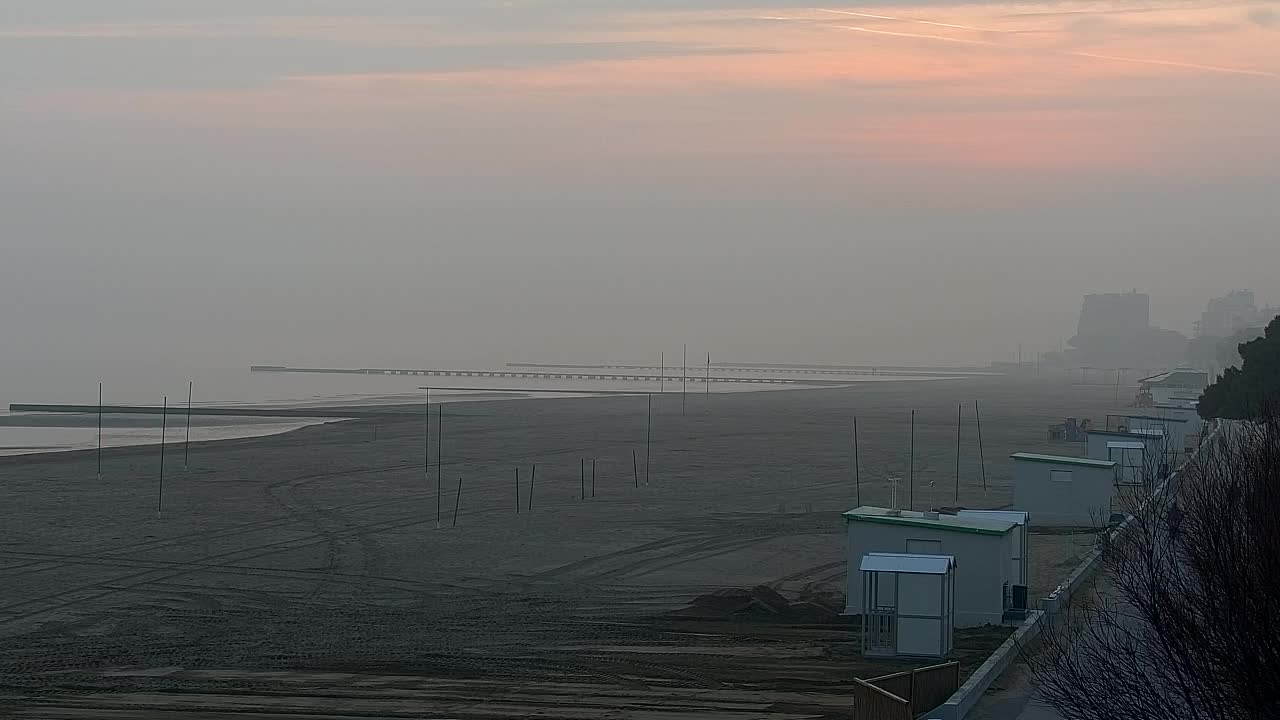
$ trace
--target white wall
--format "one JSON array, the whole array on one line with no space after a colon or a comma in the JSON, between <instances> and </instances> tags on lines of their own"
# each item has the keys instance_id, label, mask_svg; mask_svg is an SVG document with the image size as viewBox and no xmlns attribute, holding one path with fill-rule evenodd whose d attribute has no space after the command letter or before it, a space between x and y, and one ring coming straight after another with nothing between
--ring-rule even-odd
<instances>
[{"instance_id":1,"label":"white wall","mask_svg":"<svg viewBox=\"0 0 1280 720\"><path fill-rule=\"evenodd\" d=\"M998 536L874 522L846 521L848 541L848 570L846 614L862 613L862 574L859 569L862 557L869 552L906 552L907 540L941 540L941 553L956 558L955 583L955 624L957 628L1001 623L1003 619L1004 599L1003 593L1004 583L1011 582L1009 559L1012 555L1012 532Z\"/></svg>"},{"instance_id":2,"label":"white wall","mask_svg":"<svg viewBox=\"0 0 1280 720\"><path fill-rule=\"evenodd\" d=\"M1057 465L1049 463L1014 459L1014 507L1029 513L1032 525L1092 527L1105 525L1109 520L1114 489L1114 470L1109 468L1096 468L1069 464ZM1069 471L1072 478L1068 483L1051 480L1051 471Z\"/></svg>"}]
</instances>

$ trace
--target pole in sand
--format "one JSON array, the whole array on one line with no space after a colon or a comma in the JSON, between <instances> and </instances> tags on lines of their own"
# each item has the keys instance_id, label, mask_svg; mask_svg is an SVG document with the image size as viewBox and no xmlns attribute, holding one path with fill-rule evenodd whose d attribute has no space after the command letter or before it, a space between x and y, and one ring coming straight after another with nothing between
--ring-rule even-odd
<instances>
[{"instance_id":1,"label":"pole in sand","mask_svg":"<svg viewBox=\"0 0 1280 720\"><path fill-rule=\"evenodd\" d=\"M162 427L160 447L159 487L156 512L157 518L161 517L163 498L164 466L165 454L165 438L167 427L167 397L165 395L162 412Z\"/></svg>"},{"instance_id":2,"label":"pole in sand","mask_svg":"<svg viewBox=\"0 0 1280 720\"><path fill-rule=\"evenodd\" d=\"M985 460L981 427L979 407L978 401L975 400L975 415L978 437L981 472L984 493L987 489L987 485L985 471Z\"/></svg>"},{"instance_id":3,"label":"pole in sand","mask_svg":"<svg viewBox=\"0 0 1280 720\"><path fill-rule=\"evenodd\" d=\"M453 517L453 522L452 526L456 527L457 523L463 479L460 475L458 482L458 485L455 502L455 511Z\"/></svg>"},{"instance_id":4,"label":"pole in sand","mask_svg":"<svg viewBox=\"0 0 1280 720\"><path fill-rule=\"evenodd\" d=\"M443 403L438 403L437 406L437 529L439 529L441 513L442 483L442 469L443 465L442 444L442 435Z\"/></svg>"},{"instance_id":5,"label":"pole in sand","mask_svg":"<svg viewBox=\"0 0 1280 720\"><path fill-rule=\"evenodd\" d=\"M585 500L585 458L580 458L580 500Z\"/></svg>"},{"instance_id":6,"label":"pole in sand","mask_svg":"<svg viewBox=\"0 0 1280 720\"><path fill-rule=\"evenodd\" d=\"M686 412L686 400L687 388L688 370L687 347L687 343L683 347L683 358L682 381L682 417Z\"/></svg>"},{"instance_id":7,"label":"pole in sand","mask_svg":"<svg viewBox=\"0 0 1280 720\"><path fill-rule=\"evenodd\" d=\"M531 513L532 508L533 492L536 479L536 463L532 465L530 480L530 488L528 505L528 509ZM518 510L518 485L517 487L517 512Z\"/></svg>"},{"instance_id":8,"label":"pole in sand","mask_svg":"<svg viewBox=\"0 0 1280 720\"><path fill-rule=\"evenodd\" d=\"M646 443L646 464L645 485L648 486L650 481L651 443L652 417L652 397L650 393L647 397L647 420Z\"/></svg>"},{"instance_id":9,"label":"pole in sand","mask_svg":"<svg viewBox=\"0 0 1280 720\"><path fill-rule=\"evenodd\" d=\"M596 468L597 460L593 457L592 472L591 476L592 484L592 498L594 499L596 496Z\"/></svg>"},{"instance_id":10,"label":"pole in sand","mask_svg":"<svg viewBox=\"0 0 1280 720\"><path fill-rule=\"evenodd\" d=\"M911 410L910 440L909 463L909 509L914 510L914 437L915 415L915 410Z\"/></svg>"},{"instance_id":11,"label":"pole in sand","mask_svg":"<svg viewBox=\"0 0 1280 720\"><path fill-rule=\"evenodd\" d=\"M858 444L857 416L852 419L853 433L852 439L853 443L853 459L855 479L856 505L861 507L860 492L860 474Z\"/></svg>"},{"instance_id":12,"label":"pole in sand","mask_svg":"<svg viewBox=\"0 0 1280 720\"><path fill-rule=\"evenodd\" d=\"M519 483L519 467L514 468L515 492L515 501L516 513L520 514Z\"/></svg>"},{"instance_id":13,"label":"pole in sand","mask_svg":"<svg viewBox=\"0 0 1280 720\"><path fill-rule=\"evenodd\" d=\"M100 481L102 474L102 427L103 405L103 387L101 381L99 384L99 398L97 419L98 421L98 449L97 456L98 470L97 474Z\"/></svg>"},{"instance_id":14,"label":"pole in sand","mask_svg":"<svg viewBox=\"0 0 1280 720\"><path fill-rule=\"evenodd\" d=\"M184 446L184 470L188 469L189 465L189 449L192 409L193 387L193 381L189 381L189 389L187 411Z\"/></svg>"},{"instance_id":15,"label":"pole in sand","mask_svg":"<svg viewBox=\"0 0 1280 720\"><path fill-rule=\"evenodd\" d=\"M638 488L639 486L639 479L638 470L637 455L635 450L632 451L633 461L633 473L635 481L635 487Z\"/></svg>"},{"instance_id":16,"label":"pole in sand","mask_svg":"<svg viewBox=\"0 0 1280 720\"><path fill-rule=\"evenodd\" d=\"M956 454L955 481L955 502L958 508L959 502L960 470L961 444L962 406L963 405L958 403L957 414L957 431Z\"/></svg>"}]
</instances>

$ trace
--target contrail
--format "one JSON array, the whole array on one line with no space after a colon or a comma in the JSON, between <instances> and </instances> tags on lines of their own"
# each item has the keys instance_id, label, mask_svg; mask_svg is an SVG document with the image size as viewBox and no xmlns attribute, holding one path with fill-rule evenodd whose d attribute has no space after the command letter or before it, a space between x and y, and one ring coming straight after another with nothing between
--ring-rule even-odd
<instances>
[{"instance_id":1,"label":"contrail","mask_svg":"<svg viewBox=\"0 0 1280 720\"><path fill-rule=\"evenodd\" d=\"M847 30L880 35L934 40L954 43L1006 47L993 42L980 40L956 38L946 36L888 31L849 25L835 25L831 27Z\"/></svg>"},{"instance_id":2,"label":"contrail","mask_svg":"<svg viewBox=\"0 0 1280 720\"><path fill-rule=\"evenodd\" d=\"M763 16L758 19L807 23L822 27L860 32L879 35L931 40L943 42L1005 48L1013 50L1036 51L1054 55L1150 65L1211 72L1280 79L1280 73L1258 70L1154 59L1107 55L1080 51L1041 50L1023 46L988 41L927 34L896 32L849 25L832 25L805 18ZM819 9L826 12L900 22L906 22L970 30L985 31L979 28L959 25L855 12ZM991 31L1005 33L1009 31Z\"/></svg>"},{"instance_id":3,"label":"contrail","mask_svg":"<svg viewBox=\"0 0 1280 720\"><path fill-rule=\"evenodd\" d=\"M1074 51L1067 51L1059 53L1070 56L1124 62L1155 65L1216 72L1275 78L1280 78L1280 73L1256 70L1199 64L1155 59L1137 58L1106 55Z\"/></svg>"},{"instance_id":4,"label":"contrail","mask_svg":"<svg viewBox=\"0 0 1280 720\"><path fill-rule=\"evenodd\" d=\"M908 18L904 18L849 11L820 8L815 8L816 11L850 16L901 22L907 22L942 27L982 32L990 32L1005 33L1009 31L955 24Z\"/></svg>"}]
</instances>

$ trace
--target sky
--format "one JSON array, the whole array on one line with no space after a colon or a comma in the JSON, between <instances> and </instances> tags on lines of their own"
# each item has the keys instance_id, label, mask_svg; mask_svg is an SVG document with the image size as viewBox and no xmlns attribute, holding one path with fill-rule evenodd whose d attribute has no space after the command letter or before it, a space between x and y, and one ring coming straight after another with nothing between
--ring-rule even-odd
<instances>
[{"instance_id":1,"label":"sky","mask_svg":"<svg viewBox=\"0 0 1280 720\"><path fill-rule=\"evenodd\" d=\"M1154 323L1187 332L1208 298L1242 287L1280 305L1280 2L903 2L824 6L750 0L8 0L0 12L0 399L52 378L80 382L118 368L242 368L252 363L413 367L529 361L639 361L684 344L722 360L913 364L980 363L1056 348L1073 333L1083 293L1137 289L1151 294Z\"/></svg>"}]
</instances>

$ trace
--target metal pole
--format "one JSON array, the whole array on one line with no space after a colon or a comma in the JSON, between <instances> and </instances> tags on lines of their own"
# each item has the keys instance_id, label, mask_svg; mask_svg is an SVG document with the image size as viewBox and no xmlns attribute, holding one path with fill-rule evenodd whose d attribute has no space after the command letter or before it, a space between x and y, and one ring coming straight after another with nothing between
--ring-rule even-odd
<instances>
[{"instance_id":1,"label":"metal pole","mask_svg":"<svg viewBox=\"0 0 1280 720\"><path fill-rule=\"evenodd\" d=\"M914 489L914 437L915 411L911 410L909 474L909 509L914 510L914 503L913 499Z\"/></svg>"},{"instance_id":2,"label":"metal pole","mask_svg":"<svg viewBox=\"0 0 1280 720\"><path fill-rule=\"evenodd\" d=\"M533 492L536 479L536 463L534 463L531 468L530 489L528 504L528 509L531 513L532 508ZM518 485L517 487L517 512L518 510Z\"/></svg>"},{"instance_id":3,"label":"metal pole","mask_svg":"<svg viewBox=\"0 0 1280 720\"><path fill-rule=\"evenodd\" d=\"M458 517L458 513L460 505L460 499L463 479L461 475L459 478L457 492L455 502L455 509L452 526L456 527Z\"/></svg>"},{"instance_id":4,"label":"metal pole","mask_svg":"<svg viewBox=\"0 0 1280 720\"><path fill-rule=\"evenodd\" d=\"M580 500L585 500L585 458L580 458Z\"/></svg>"},{"instance_id":5,"label":"metal pole","mask_svg":"<svg viewBox=\"0 0 1280 720\"><path fill-rule=\"evenodd\" d=\"M975 415L977 428L982 479L984 493L987 489L985 470L985 462L980 418L979 405L975 399Z\"/></svg>"},{"instance_id":6,"label":"metal pole","mask_svg":"<svg viewBox=\"0 0 1280 720\"><path fill-rule=\"evenodd\" d=\"M514 467L515 490L515 505L517 514L520 513L519 490L519 467L515 468ZM530 507L532 502L532 498L530 498Z\"/></svg>"},{"instance_id":7,"label":"metal pole","mask_svg":"<svg viewBox=\"0 0 1280 720\"><path fill-rule=\"evenodd\" d=\"M635 487L638 488L639 486L639 482L638 467L636 451L634 450L632 451L633 459L633 472L635 483Z\"/></svg>"},{"instance_id":8,"label":"metal pole","mask_svg":"<svg viewBox=\"0 0 1280 720\"><path fill-rule=\"evenodd\" d=\"M858 445L857 416L853 417L853 456L855 476L856 506L861 506L860 491L860 467Z\"/></svg>"},{"instance_id":9,"label":"metal pole","mask_svg":"<svg viewBox=\"0 0 1280 720\"><path fill-rule=\"evenodd\" d=\"M156 512L158 519L161 515L163 499L164 465L165 455L165 436L167 429L167 397L165 395L162 412L162 428L160 450L159 487Z\"/></svg>"},{"instance_id":10,"label":"metal pole","mask_svg":"<svg viewBox=\"0 0 1280 720\"><path fill-rule=\"evenodd\" d=\"M443 464L442 445L442 422L443 402L437 404L437 527L439 527L441 512L442 484L442 468Z\"/></svg>"},{"instance_id":11,"label":"metal pole","mask_svg":"<svg viewBox=\"0 0 1280 720\"><path fill-rule=\"evenodd\" d=\"M665 353L660 351L660 393L665 393Z\"/></svg>"},{"instance_id":12,"label":"metal pole","mask_svg":"<svg viewBox=\"0 0 1280 720\"><path fill-rule=\"evenodd\" d=\"M98 422L98 450L97 454L98 470L97 474L100 481L102 474L102 427L103 405L103 386L101 382L99 384L99 393L98 414L97 418Z\"/></svg>"},{"instance_id":13,"label":"metal pole","mask_svg":"<svg viewBox=\"0 0 1280 720\"><path fill-rule=\"evenodd\" d=\"M431 483L431 388L425 387L426 395L422 404L422 478Z\"/></svg>"},{"instance_id":14,"label":"metal pole","mask_svg":"<svg viewBox=\"0 0 1280 720\"><path fill-rule=\"evenodd\" d=\"M591 477L592 483L592 498L594 499L596 496L596 468L597 460L593 457L592 473Z\"/></svg>"},{"instance_id":15,"label":"metal pole","mask_svg":"<svg viewBox=\"0 0 1280 720\"><path fill-rule=\"evenodd\" d=\"M647 419L646 442L646 464L645 485L648 486L650 477L651 447L652 413L652 397L650 393L647 397Z\"/></svg>"},{"instance_id":16,"label":"metal pole","mask_svg":"<svg viewBox=\"0 0 1280 720\"><path fill-rule=\"evenodd\" d=\"M961 444L962 404L958 404L957 415L957 433L956 456L955 485L955 502L958 508L959 504L960 470Z\"/></svg>"},{"instance_id":17,"label":"metal pole","mask_svg":"<svg viewBox=\"0 0 1280 720\"><path fill-rule=\"evenodd\" d=\"M706 384L705 393L709 399L710 389L710 380L711 362L711 358L709 352L707 354L707 361Z\"/></svg>"},{"instance_id":18,"label":"metal pole","mask_svg":"<svg viewBox=\"0 0 1280 720\"><path fill-rule=\"evenodd\" d=\"M688 376L687 351L687 345L685 343L683 353L682 387L682 416L685 415L686 409L687 380Z\"/></svg>"},{"instance_id":19,"label":"metal pole","mask_svg":"<svg viewBox=\"0 0 1280 720\"><path fill-rule=\"evenodd\" d=\"M186 424L186 429L184 445L184 471L189 467L189 448L192 408L193 386L193 381L189 381L189 390L187 411Z\"/></svg>"}]
</instances>

